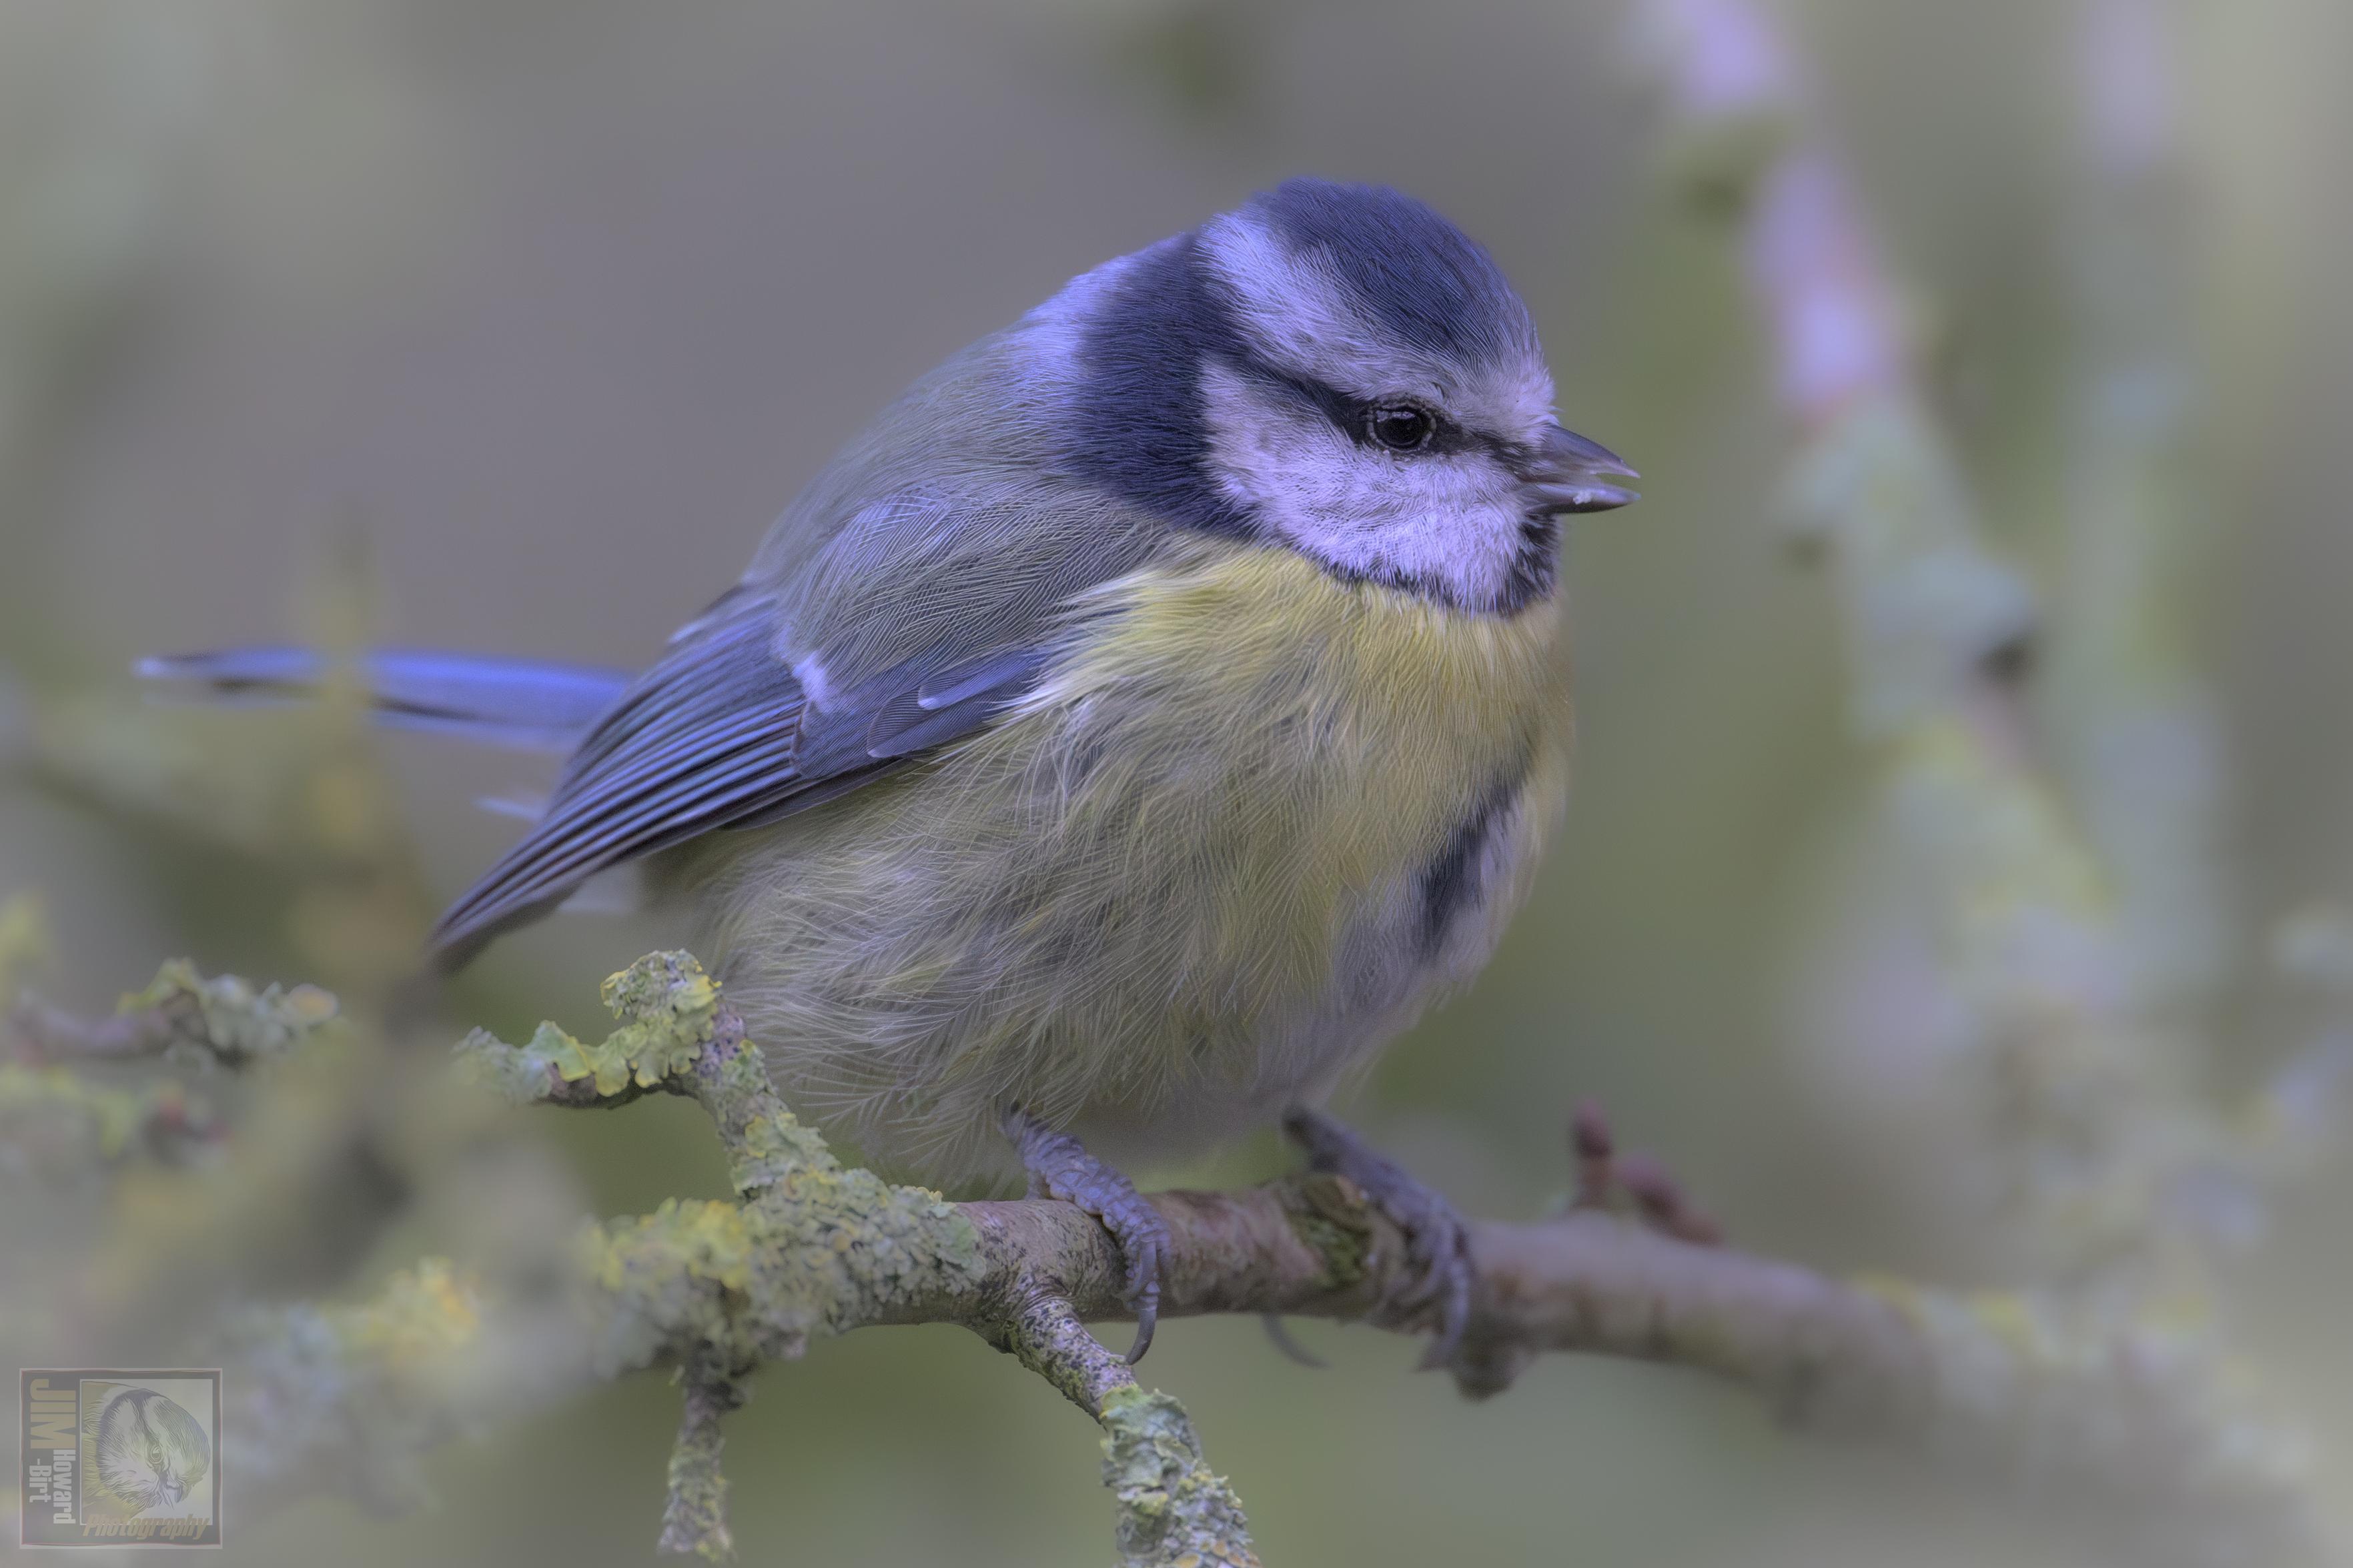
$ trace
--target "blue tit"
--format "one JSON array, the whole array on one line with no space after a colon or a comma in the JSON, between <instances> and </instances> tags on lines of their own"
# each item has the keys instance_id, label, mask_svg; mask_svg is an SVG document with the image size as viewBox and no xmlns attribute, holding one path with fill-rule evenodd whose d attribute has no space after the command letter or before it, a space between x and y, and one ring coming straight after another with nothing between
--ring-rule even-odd
<instances>
[{"instance_id":1,"label":"blue tit","mask_svg":"<svg viewBox=\"0 0 2353 1568\"><path fill-rule=\"evenodd\" d=\"M1311 1109L1441 994L1475 975L1524 898L1564 795L1570 731L1558 584L1561 515L1624 505L1630 471L1607 449L1562 427L1532 317L1487 252L1429 207L1389 189L1302 179L1090 273L920 380L822 471L775 524L744 574L638 676L408 652L372 660L377 700L393 719L493 739L575 740L543 814L440 921L431 941L444 968L554 907L598 871L639 860L654 890L691 909L787 1100L885 1163L948 1183L1028 1166L1033 1186L1102 1216L1124 1248L1145 1343L1165 1231L1111 1163L1189 1152L1282 1115L1317 1162L1352 1173L1413 1230L1446 1332L1460 1327L1466 1281L1459 1226L1446 1206ZM149 673L247 689L300 684L311 662L295 650L259 649L153 662Z\"/></svg>"}]
</instances>

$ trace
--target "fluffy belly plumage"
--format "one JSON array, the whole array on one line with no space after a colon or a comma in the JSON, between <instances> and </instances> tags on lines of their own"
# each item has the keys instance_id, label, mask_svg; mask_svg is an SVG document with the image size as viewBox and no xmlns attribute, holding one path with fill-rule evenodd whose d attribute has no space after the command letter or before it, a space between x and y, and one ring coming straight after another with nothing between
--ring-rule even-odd
<instances>
[{"instance_id":1,"label":"fluffy belly plumage","mask_svg":"<svg viewBox=\"0 0 2353 1568\"><path fill-rule=\"evenodd\" d=\"M1552 605L1504 617L1458 613L1388 589L1339 583L1288 552L1220 543L1111 585L1091 605L1040 689L999 723L946 753L772 827L740 858L682 858L677 870L712 917L728 983L790 1102L883 1161L944 1182L1014 1169L996 1121L1008 1102L1076 1131L1113 1161L1183 1153L1327 1090L1445 988L1474 974L1523 898L1565 787L1567 721Z\"/></svg>"}]
</instances>

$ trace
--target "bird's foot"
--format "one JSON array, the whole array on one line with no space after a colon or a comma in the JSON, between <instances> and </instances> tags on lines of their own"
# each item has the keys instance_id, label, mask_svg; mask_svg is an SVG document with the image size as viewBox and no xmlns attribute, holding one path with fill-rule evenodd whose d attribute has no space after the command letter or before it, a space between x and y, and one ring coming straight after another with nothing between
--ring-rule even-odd
<instances>
[{"instance_id":1,"label":"bird's foot","mask_svg":"<svg viewBox=\"0 0 2353 1568\"><path fill-rule=\"evenodd\" d=\"M1469 1321L1472 1274L1466 1224L1450 1203L1366 1142L1347 1126L1314 1110L1294 1106L1283 1118L1284 1132L1304 1151L1311 1169L1344 1175L1362 1190L1372 1205L1399 1228L1406 1241L1410 1282L1404 1295L1391 1305L1398 1317L1408 1323L1435 1319L1435 1334L1419 1365L1425 1370L1450 1364L1460 1347Z\"/></svg>"},{"instance_id":2,"label":"bird's foot","mask_svg":"<svg viewBox=\"0 0 2353 1568\"><path fill-rule=\"evenodd\" d=\"M1163 1265L1174 1242L1166 1223L1124 1174L1091 1154L1076 1137L1054 1129L1017 1105L1008 1109L1000 1121L1005 1133L1015 1144L1029 1177L1030 1195L1050 1197L1071 1204L1100 1221L1118 1246L1125 1267L1123 1297L1136 1317L1137 1331L1125 1359L1131 1364L1140 1362L1151 1344L1155 1328Z\"/></svg>"},{"instance_id":3,"label":"bird's foot","mask_svg":"<svg viewBox=\"0 0 2353 1568\"><path fill-rule=\"evenodd\" d=\"M1620 1152L1607 1117L1594 1101L1579 1102L1571 1123L1571 1142L1576 1162L1576 1184L1567 1205L1570 1211L1612 1209L1621 1195L1641 1222L1663 1234L1698 1246L1720 1246L1724 1233L1715 1219L1699 1207L1661 1162L1637 1152Z\"/></svg>"}]
</instances>

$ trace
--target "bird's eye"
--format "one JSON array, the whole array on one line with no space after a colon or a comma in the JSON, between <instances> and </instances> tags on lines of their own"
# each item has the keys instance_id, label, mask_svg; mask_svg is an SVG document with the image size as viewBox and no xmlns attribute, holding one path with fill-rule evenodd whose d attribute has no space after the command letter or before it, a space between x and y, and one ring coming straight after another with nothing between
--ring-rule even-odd
<instances>
[{"instance_id":1,"label":"bird's eye","mask_svg":"<svg viewBox=\"0 0 2353 1568\"><path fill-rule=\"evenodd\" d=\"M1436 429L1434 417L1425 409L1407 405L1378 406L1367 415L1366 427L1371 438L1379 445L1393 451L1412 451L1426 446Z\"/></svg>"}]
</instances>

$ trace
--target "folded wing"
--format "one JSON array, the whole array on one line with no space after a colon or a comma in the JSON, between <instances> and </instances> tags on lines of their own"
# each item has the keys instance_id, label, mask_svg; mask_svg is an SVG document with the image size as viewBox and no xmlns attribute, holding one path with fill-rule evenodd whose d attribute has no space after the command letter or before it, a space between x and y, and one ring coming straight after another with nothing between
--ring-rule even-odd
<instances>
[{"instance_id":1,"label":"folded wing","mask_svg":"<svg viewBox=\"0 0 2353 1568\"><path fill-rule=\"evenodd\" d=\"M717 830L765 825L839 795L978 728L1032 685L1047 657L1042 648L991 649L974 657L942 649L890 668L817 709L776 649L776 605L765 596L738 593L692 626L605 713L572 756L543 812L526 835L443 915L431 939L438 965L459 968L497 933L545 914L595 873Z\"/></svg>"}]
</instances>

